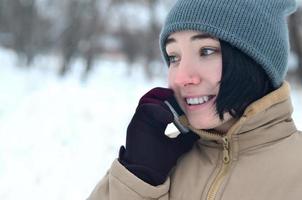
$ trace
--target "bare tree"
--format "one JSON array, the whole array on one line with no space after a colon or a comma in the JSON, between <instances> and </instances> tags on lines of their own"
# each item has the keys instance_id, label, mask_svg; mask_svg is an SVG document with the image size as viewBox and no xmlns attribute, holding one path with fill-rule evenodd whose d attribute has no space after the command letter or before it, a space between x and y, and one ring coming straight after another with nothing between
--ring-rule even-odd
<instances>
[{"instance_id":1,"label":"bare tree","mask_svg":"<svg viewBox=\"0 0 302 200\"><path fill-rule=\"evenodd\" d=\"M39 53L47 49L50 42L48 33L50 22L38 14L37 8L35 0L1 0L0 3L0 32L4 32L7 37L0 42L4 45L15 50L18 55L19 61L22 66L25 64L29 67L35 56Z\"/></svg>"},{"instance_id":2,"label":"bare tree","mask_svg":"<svg viewBox=\"0 0 302 200\"><path fill-rule=\"evenodd\" d=\"M62 34L61 41L61 45L62 55L63 59L59 74L63 76L66 72L70 70L70 66L72 59L77 56L81 57L85 60L86 64L85 70L82 75L82 80L85 80L92 68L94 58L97 52L100 53L101 48L98 43L98 39L102 34L102 24L103 22L99 13L98 0L88 0L84 1L80 0L72 0L67 7L66 17L65 15L66 23L65 28Z\"/></svg>"},{"instance_id":3,"label":"bare tree","mask_svg":"<svg viewBox=\"0 0 302 200\"><path fill-rule=\"evenodd\" d=\"M291 47L297 56L298 60L298 69L297 73L295 73L302 83L302 9L300 6L297 11L289 17L289 26L291 43Z\"/></svg>"},{"instance_id":4,"label":"bare tree","mask_svg":"<svg viewBox=\"0 0 302 200\"><path fill-rule=\"evenodd\" d=\"M37 17L37 12L34 0L15 0L11 1L6 1L6 6L7 12L6 21L8 25L8 29L11 33L13 38L13 42L12 46L18 54L21 62L29 65L32 61L34 57L35 53L34 46L34 37L33 39L34 34L35 24Z\"/></svg>"},{"instance_id":5,"label":"bare tree","mask_svg":"<svg viewBox=\"0 0 302 200\"><path fill-rule=\"evenodd\" d=\"M84 82L87 78L89 73L92 69L94 58L96 54L96 53L100 53L99 51L102 49L98 48L98 37L102 35L101 30L102 25L100 19L98 7L98 0L90 0L86 2L86 7L85 11L86 13L87 14L82 17L82 25L81 29L82 33L81 41L80 50L86 62L86 65L85 70L82 75L82 79ZM96 52L97 48L99 52Z\"/></svg>"},{"instance_id":6,"label":"bare tree","mask_svg":"<svg viewBox=\"0 0 302 200\"><path fill-rule=\"evenodd\" d=\"M147 0L147 5L150 15L150 24L149 28L146 33L146 38L145 40L149 49L145 48L145 53L144 53L146 58L145 71L147 75L148 79L153 77L153 72L154 66L151 65L152 61L161 59L160 58L160 52L158 43L159 39L159 35L161 28L161 24L157 21L156 6L158 5L159 1L160 0Z\"/></svg>"},{"instance_id":7,"label":"bare tree","mask_svg":"<svg viewBox=\"0 0 302 200\"><path fill-rule=\"evenodd\" d=\"M70 68L70 63L72 58L77 52L77 47L80 41L80 16L81 8L80 1L76 0L72 1L69 1L68 4L66 13L65 17L66 23L65 28L63 31L61 40L62 60L62 65L59 72L59 75L64 76L66 73Z\"/></svg>"},{"instance_id":8,"label":"bare tree","mask_svg":"<svg viewBox=\"0 0 302 200\"><path fill-rule=\"evenodd\" d=\"M113 6L127 7L127 3L138 4L144 6L147 10L149 17L149 22L148 26L141 29L131 30L125 22L120 25L119 33L122 43L122 47L121 51L126 55L128 62L129 71L131 71L132 63L139 59L143 58L144 62L144 67L145 73L149 79L153 77L155 67L152 66L152 62L160 60L160 52L158 44L159 32L160 32L161 24L157 17L157 7L161 1L157 0L131 0L126 3L122 0L114 0L111 2ZM128 16L122 16L126 18L130 16Z\"/></svg>"},{"instance_id":9,"label":"bare tree","mask_svg":"<svg viewBox=\"0 0 302 200\"><path fill-rule=\"evenodd\" d=\"M60 50L62 57L62 62L59 71L59 75L65 75L70 69L73 58L80 57L85 60L86 66L83 72L82 79L85 80L92 68L96 55L100 54L111 48L109 43L103 44L107 37L112 38L117 37L113 44L117 45L112 52L116 52L115 48L119 48L127 57L129 65L139 60L144 61L143 66L148 77L152 77L154 66L150 63L160 60L160 51L158 45L158 38L161 25L162 22L158 19L157 10L159 4L165 4L174 0L161 1L157 0L85 0L48 0L43 2L35 0L0 0L0 44L4 40L9 41L4 45L10 45L18 54L21 61L30 64L37 53L49 51L54 47ZM143 28L138 26L134 31L129 27L129 23L122 22L119 30L109 29L112 23L111 16L108 16L108 4L113 9L117 7L121 8L118 13L113 11L114 15L120 15L122 19L127 18L133 22L133 16L127 16L120 13L130 4L135 4L141 6L149 17L148 24L142 20ZM132 23L133 26L137 25Z\"/></svg>"}]
</instances>

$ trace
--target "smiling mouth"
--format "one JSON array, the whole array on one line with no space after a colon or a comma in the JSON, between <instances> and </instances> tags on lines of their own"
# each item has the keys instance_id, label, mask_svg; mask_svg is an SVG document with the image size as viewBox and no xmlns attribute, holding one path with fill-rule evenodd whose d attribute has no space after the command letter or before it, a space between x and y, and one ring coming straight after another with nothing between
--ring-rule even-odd
<instances>
[{"instance_id":1,"label":"smiling mouth","mask_svg":"<svg viewBox=\"0 0 302 200\"><path fill-rule=\"evenodd\" d=\"M197 105L201 105L208 102L209 101L215 97L215 95L207 95L209 96L205 96L190 98L185 98L185 102L190 106Z\"/></svg>"}]
</instances>

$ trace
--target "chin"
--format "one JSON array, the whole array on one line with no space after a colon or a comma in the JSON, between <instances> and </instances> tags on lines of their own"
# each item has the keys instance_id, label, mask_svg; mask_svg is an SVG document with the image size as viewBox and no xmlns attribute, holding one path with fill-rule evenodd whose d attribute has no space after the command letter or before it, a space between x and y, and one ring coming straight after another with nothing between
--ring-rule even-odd
<instances>
[{"instance_id":1,"label":"chin","mask_svg":"<svg viewBox=\"0 0 302 200\"><path fill-rule=\"evenodd\" d=\"M211 120L209 119L199 120L201 119L196 120L198 119L188 117L189 122L194 128L199 129L212 129L216 127L217 125L217 123L215 123Z\"/></svg>"}]
</instances>

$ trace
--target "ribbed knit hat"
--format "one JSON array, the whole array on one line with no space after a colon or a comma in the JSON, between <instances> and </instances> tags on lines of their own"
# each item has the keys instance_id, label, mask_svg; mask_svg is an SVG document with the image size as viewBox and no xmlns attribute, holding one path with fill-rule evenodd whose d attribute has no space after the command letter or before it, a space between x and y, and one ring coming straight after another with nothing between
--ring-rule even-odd
<instances>
[{"instance_id":1,"label":"ribbed knit hat","mask_svg":"<svg viewBox=\"0 0 302 200\"><path fill-rule=\"evenodd\" d=\"M286 17L290 14L295 11L296 5L295 0L178 0L168 14L160 35L160 46L164 59L168 64L168 58L165 49L165 42L171 33L187 30L191 30L205 32L215 37L228 42L248 55L263 67L275 87L279 87L284 79L287 69L287 65L289 50L289 45L287 21Z\"/></svg>"}]
</instances>

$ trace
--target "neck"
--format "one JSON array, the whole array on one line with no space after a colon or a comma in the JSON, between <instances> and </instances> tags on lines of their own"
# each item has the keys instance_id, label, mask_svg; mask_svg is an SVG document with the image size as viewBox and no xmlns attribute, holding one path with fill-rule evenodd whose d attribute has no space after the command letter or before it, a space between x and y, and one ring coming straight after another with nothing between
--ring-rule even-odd
<instances>
[{"instance_id":1,"label":"neck","mask_svg":"<svg viewBox=\"0 0 302 200\"><path fill-rule=\"evenodd\" d=\"M227 121L221 125L217 127L214 128L215 132L217 132L222 135L225 135L233 125L234 124L236 123L237 119L233 118L231 118L231 119Z\"/></svg>"}]
</instances>

